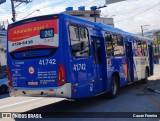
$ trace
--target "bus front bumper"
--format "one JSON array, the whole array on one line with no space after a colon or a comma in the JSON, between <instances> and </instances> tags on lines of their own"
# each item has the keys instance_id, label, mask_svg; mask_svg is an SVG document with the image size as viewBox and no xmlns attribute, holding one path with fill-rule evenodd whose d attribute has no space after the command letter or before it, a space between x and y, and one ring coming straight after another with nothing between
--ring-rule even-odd
<instances>
[{"instance_id":1,"label":"bus front bumper","mask_svg":"<svg viewBox=\"0 0 160 121\"><path fill-rule=\"evenodd\" d=\"M71 83L67 83L62 86L56 87L43 87L39 88L21 87L9 87L10 92L10 96L23 96L38 97L58 97L67 98L71 98Z\"/></svg>"}]
</instances>

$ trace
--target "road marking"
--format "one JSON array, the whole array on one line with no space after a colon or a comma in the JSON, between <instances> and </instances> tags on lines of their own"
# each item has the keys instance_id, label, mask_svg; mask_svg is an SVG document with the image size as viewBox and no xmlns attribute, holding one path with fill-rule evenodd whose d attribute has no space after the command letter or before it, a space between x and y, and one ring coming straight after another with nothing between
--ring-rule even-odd
<instances>
[{"instance_id":1,"label":"road marking","mask_svg":"<svg viewBox=\"0 0 160 121\"><path fill-rule=\"evenodd\" d=\"M12 106L25 103L28 102L29 102L40 99L43 97L39 97L41 98L37 98L33 99L20 102L11 104L9 105L7 105L0 107L0 109Z\"/></svg>"},{"instance_id":2,"label":"road marking","mask_svg":"<svg viewBox=\"0 0 160 121\"><path fill-rule=\"evenodd\" d=\"M31 110L33 110L39 108L43 106L46 106L54 103L54 104L65 99L60 98L62 99L59 98L58 100L56 100L53 98L49 98L47 99L46 97L45 99L38 101L34 104L28 103L27 104L22 106L18 108L11 108L5 112L25 112Z\"/></svg>"}]
</instances>

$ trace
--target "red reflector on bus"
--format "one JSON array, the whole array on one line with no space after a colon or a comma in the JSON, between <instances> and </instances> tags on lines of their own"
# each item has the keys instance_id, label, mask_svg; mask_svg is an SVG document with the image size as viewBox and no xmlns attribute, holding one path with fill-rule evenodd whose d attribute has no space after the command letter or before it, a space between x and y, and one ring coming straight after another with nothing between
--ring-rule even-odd
<instances>
[{"instance_id":1,"label":"red reflector on bus","mask_svg":"<svg viewBox=\"0 0 160 121\"><path fill-rule=\"evenodd\" d=\"M66 82L65 70L63 66L60 64L59 63L58 70L58 86L61 86L65 84Z\"/></svg>"},{"instance_id":2,"label":"red reflector on bus","mask_svg":"<svg viewBox=\"0 0 160 121\"><path fill-rule=\"evenodd\" d=\"M58 19L58 16L53 16L54 19Z\"/></svg>"},{"instance_id":3,"label":"red reflector on bus","mask_svg":"<svg viewBox=\"0 0 160 121\"><path fill-rule=\"evenodd\" d=\"M10 69L8 66L8 79L9 81L8 82L9 86L12 86L12 79Z\"/></svg>"},{"instance_id":4,"label":"red reflector on bus","mask_svg":"<svg viewBox=\"0 0 160 121\"><path fill-rule=\"evenodd\" d=\"M77 92L77 90L72 90L75 92Z\"/></svg>"},{"instance_id":5,"label":"red reflector on bus","mask_svg":"<svg viewBox=\"0 0 160 121\"><path fill-rule=\"evenodd\" d=\"M49 89L50 92L56 92L52 89Z\"/></svg>"}]
</instances>

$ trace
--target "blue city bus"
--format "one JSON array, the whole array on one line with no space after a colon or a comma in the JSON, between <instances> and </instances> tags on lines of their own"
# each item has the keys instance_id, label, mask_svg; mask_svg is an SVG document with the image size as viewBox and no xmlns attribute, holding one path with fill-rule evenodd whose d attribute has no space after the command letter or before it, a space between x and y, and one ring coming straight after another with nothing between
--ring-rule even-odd
<instances>
[{"instance_id":1,"label":"blue city bus","mask_svg":"<svg viewBox=\"0 0 160 121\"><path fill-rule=\"evenodd\" d=\"M74 99L79 98L92 97L107 92L112 98L117 96L120 87L130 84L137 81L147 82L149 76L153 75L153 52L152 43L150 39L141 36L135 35L113 27L99 23L92 22L62 13L56 14L36 17L23 20L10 24L8 27L7 55L8 61L8 74L10 90L10 96L48 96L70 98Z\"/></svg>"}]
</instances>

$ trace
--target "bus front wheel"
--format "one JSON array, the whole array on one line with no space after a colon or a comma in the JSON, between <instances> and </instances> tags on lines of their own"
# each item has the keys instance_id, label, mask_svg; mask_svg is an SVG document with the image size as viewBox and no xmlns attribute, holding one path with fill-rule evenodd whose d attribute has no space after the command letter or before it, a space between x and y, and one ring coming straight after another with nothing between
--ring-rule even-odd
<instances>
[{"instance_id":1,"label":"bus front wheel","mask_svg":"<svg viewBox=\"0 0 160 121\"><path fill-rule=\"evenodd\" d=\"M110 98L115 98L117 96L119 89L118 81L118 77L114 76L112 77L111 86L111 91L109 93Z\"/></svg>"}]
</instances>

